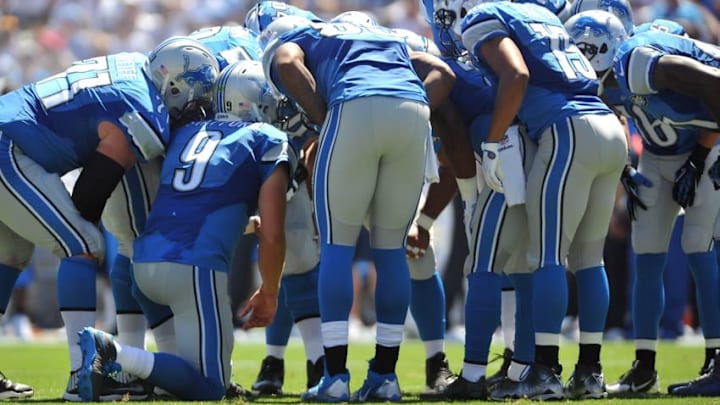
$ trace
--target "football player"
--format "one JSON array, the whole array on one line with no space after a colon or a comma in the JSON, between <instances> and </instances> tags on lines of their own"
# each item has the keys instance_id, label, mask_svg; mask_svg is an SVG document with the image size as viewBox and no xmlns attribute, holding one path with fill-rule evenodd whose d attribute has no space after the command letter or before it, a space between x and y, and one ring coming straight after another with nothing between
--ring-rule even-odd
<instances>
[{"instance_id":1,"label":"football player","mask_svg":"<svg viewBox=\"0 0 720 405\"><path fill-rule=\"evenodd\" d=\"M218 400L224 396L231 377L231 355L233 344L232 317L227 289L227 275L235 245L245 229L251 214L259 210L258 228L259 245L258 262L263 282L250 299L242 314L249 315L244 327L249 328L269 325L275 313L285 252L285 221L286 193L295 159L284 133L261 121L270 121L263 111L277 103L268 93L254 92L250 103L232 82L251 70L256 78L263 72L259 62L246 61L227 66L218 80L217 109L222 115L213 120L190 123L174 131L163 166L159 189L144 232L136 239L134 249L134 279L139 289L150 299L170 307L174 314L178 354L154 353L118 343L110 334L86 327L80 334L80 343L83 353L83 366L80 373L80 393L84 400L96 400L103 389L103 376L120 369L144 379L184 400ZM188 290L191 294L177 294Z\"/></svg>"},{"instance_id":2,"label":"football player","mask_svg":"<svg viewBox=\"0 0 720 405\"><path fill-rule=\"evenodd\" d=\"M720 340L720 309L717 305L718 287L718 264L712 249L714 225L720 205L712 178L701 175L706 167L711 167L718 157L718 102L706 89L712 88L720 63L720 52L717 47L651 27L625 40L626 34L619 22L600 10L577 14L567 24L573 38L590 58L594 68L604 79L604 98L626 117L632 118L643 140L643 151L637 170L627 165L622 178L628 195L629 211L633 218L632 244L636 254L636 271L632 311L636 351L632 368L607 389L612 393L623 394L658 392L659 385L655 368L656 349L664 297L662 270L666 264L668 244L675 219L681 207L686 211L681 243L696 285L696 297L706 345L705 360L701 374L710 372ZM687 384L674 384L669 387L669 392L681 395L720 395L720 382L711 378Z\"/></svg>"},{"instance_id":3,"label":"football player","mask_svg":"<svg viewBox=\"0 0 720 405\"><path fill-rule=\"evenodd\" d=\"M401 400L401 395L395 371L409 299L409 277L404 245L407 229L414 215L423 182L429 150L430 138L429 114L433 99L448 93L454 77L447 67L435 58L417 52L418 63L425 63L434 74L428 74L424 83L417 76L403 39L370 28L351 24L308 24L308 20L286 17L272 22L261 35L261 43L266 42L263 65L273 87L297 102L315 124L323 123L313 177L313 199L320 237L321 255L319 280L320 308L326 360L326 372L319 384L303 395L303 399L329 402L349 400L349 374L346 368L348 319L352 298L351 266L355 243L362 223L369 216L372 252L377 270L376 306L378 323L376 352L363 385L352 397L357 400Z\"/></svg>"}]
</instances>

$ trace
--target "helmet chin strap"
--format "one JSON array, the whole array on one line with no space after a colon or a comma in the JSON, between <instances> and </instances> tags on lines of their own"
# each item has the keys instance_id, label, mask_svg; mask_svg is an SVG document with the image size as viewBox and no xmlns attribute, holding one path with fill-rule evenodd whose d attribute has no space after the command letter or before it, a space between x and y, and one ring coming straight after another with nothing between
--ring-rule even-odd
<instances>
[{"instance_id":1,"label":"helmet chin strap","mask_svg":"<svg viewBox=\"0 0 720 405\"><path fill-rule=\"evenodd\" d=\"M604 91L604 82L607 78L612 70L612 67L609 67L602 75L599 80L599 82L598 95L602 95Z\"/></svg>"}]
</instances>

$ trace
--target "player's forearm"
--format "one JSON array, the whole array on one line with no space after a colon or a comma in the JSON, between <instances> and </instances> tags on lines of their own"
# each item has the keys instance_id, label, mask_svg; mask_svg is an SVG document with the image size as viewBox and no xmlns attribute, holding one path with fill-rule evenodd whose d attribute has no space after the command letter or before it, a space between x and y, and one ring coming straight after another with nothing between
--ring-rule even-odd
<instances>
[{"instance_id":1,"label":"player's forearm","mask_svg":"<svg viewBox=\"0 0 720 405\"><path fill-rule=\"evenodd\" d=\"M476 176L475 158L473 153L473 149L467 129L462 118L454 105L449 99L442 104L431 114L431 122L433 127L434 133L440 137L442 144L442 150L446 155L457 178L471 178Z\"/></svg>"},{"instance_id":2,"label":"player's forearm","mask_svg":"<svg viewBox=\"0 0 720 405\"><path fill-rule=\"evenodd\" d=\"M445 101L449 95L455 83L455 75L451 68L440 59L429 54L418 52L412 52L411 57L414 69L423 82L432 112Z\"/></svg>"},{"instance_id":3,"label":"player's forearm","mask_svg":"<svg viewBox=\"0 0 720 405\"><path fill-rule=\"evenodd\" d=\"M427 196L420 212L435 220L453 198L457 189L454 172L448 164L443 164L442 161L439 167L439 182L430 185ZM437 154L440 158L441 153Z\"/></svg>"},{"instance_id":4,"label":"player's forearm","mask_svg":"<svg viewBox=\"0 0 720 405\"><path fill-rule=\"evenodd\" d=\"M318 92L317 85L314 78L301 59L296 58L288 59L276 60L275 65L282 85L293 99L301 106L308 116L315 124L322 125L326 112L326 103Z\"/></svg>"},{"instance_id":5,"label":"player's forearm","mask_svg":"<svg viewBox=\"0 0 720 405\"><path fill-rule=\"evenodd\" d=\"M712 132L704 132L698 136L697 144L703 146L704 148L711 149L715 146L720 138L720 133Z\"/></svg>"},{"instance_id":6,"label":"player's forearm","mask_svg":"<svg viewBox=\"0 0 720 405\"><path fill-rule=\"evenodd\" d=\"M262 286L263 290L269 293L275 293L279 290L282 271L284 265L285 251L286 245L284 232L274 239L270 240L263 236L260 237L258 249L258 264L259 270L262 280Z\"/></svg>"},{"instance_id":7,"label":"player's forearm","mask_svg":"<svg viewBox=\"0 0 720 405\"><path fill-rule=\"evenodd\" d=\"M670 90L691 97L700 97L713 115L716 121L720 123L720 87L720 69L705 65L700 62L687 57L672 55L665 55L658 60L653 77L653 85L659 90Z\"/></svg>"}]
</instances>

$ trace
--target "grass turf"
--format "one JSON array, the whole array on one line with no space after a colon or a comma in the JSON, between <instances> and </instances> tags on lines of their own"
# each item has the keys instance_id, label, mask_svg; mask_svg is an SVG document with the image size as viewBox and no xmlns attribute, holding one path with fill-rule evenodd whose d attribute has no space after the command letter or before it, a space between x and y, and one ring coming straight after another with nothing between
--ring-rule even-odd
<instances>
[{"instance_id":1,"label":"grass turf","mask_svg":"<svg viewBox=\"0 0 720 405\"><path fill-rule=\"evenodd\" d=\"M0 370L11 379L32 385L36 391L34 397L22 402L31 403L52 403L59 402L67 381L69 367L67 350L63 344L8 344L0 344ZM685 346L673 343L662 343L659 348L657 367L663 392L668 384L695 378L703 360L703 347ZM417 396L424 388L424 349L420 341L412 340L403 344L398 365L399 380L404 393L403 402L421 403ZM260 398L252 401L258 403L299 403L299 394L305 389L305 361L301 341L293 339L286 354L285 367L286 372L284 389L287 394L283 397ZM254 380L265 352L263 344L238 342L233 353L234 381L248 388ZM634 356L633 343L609 343L604 346L602 356L606 381L611 384L628 369ZM638 399L612 398L607 400L585 401L573 401L573 403L600 404L609 402L615 404L720 404L720 398L675 398L663 395ZM367 360L372 356L374 346L370 344L350 344L348 367L352 375L351 390L359 389L366 372ZM577 344L567 343L561 347L561 360L565 368L563 374L565 380L572 372L577 354ZM447 344L447 352L452 370L458 372L462 364L463 347L459 344ZM499 365L499 360L488 367L491 374ZM501 348L494 348L494 352L501 352ZM229 401L225 403L238 403L243 401Z\"/></svg>"}]
</instances>

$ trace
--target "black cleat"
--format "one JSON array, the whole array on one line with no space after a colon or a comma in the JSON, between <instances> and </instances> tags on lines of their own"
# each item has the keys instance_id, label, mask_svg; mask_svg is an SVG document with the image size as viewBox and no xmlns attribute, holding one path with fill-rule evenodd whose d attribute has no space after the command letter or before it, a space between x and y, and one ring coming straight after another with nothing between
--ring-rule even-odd
<instances>
[{"instance_id":1,"label":"black cleat","mask_svg":"<svg viewBox=\"0 0 720 405\"><path fill-rule=\"evenodd\" d=\"M476 382L469 381L462 377L462 373L446 386L444 390L440 392L439 398L445 400L486 400L488 397L488 388L486 382L486 378L483 376Z\"/></svg>"},{"instance_id":2,"label":"black cleat","mask_svg":"<svg viewBox=\"0 0 720 405\"><path fill-rule=\"evenodd\" d=\"M717 355L716 358L700 371L706 371L701 376L685 384L677 384L671 385L668 389L668 393L675 396L720 396L720 368L716 366L718 359Z\"/></svg>"},{"instance_id":3,"label":"black cleat","mask_svg":"<svg viewBox=\"0 0 720 405\"><path fill-rule=\"evenodd\" d=\"M449 364L444 352L439 352L426 360L425 370L426 374L426 391L420 394L420 399L425 399L440 398L444 397L443 392L456 378L449 368Z\"/></svg>"},{"instance_id":4,"label":"black cleat","mask_svg":"<svg viewBox=\"0 0 720 405\"><path fill-rule=\"evenodd\" d=\"M568 380L565 389L566 396L570 399L593 399L606 398L608 394L601 365L599 363L593 365L577 364L573 373Z\"/></svg>"},{"instance_id":5,"label":"black cleat","mask_svg":"<svg viewBox=\"0 0 720 405\"><path fill-rule=\"evenodd\" d=\"M306 361L307 388L308 390L313 387L319 384L320 380L324 374L324 367L325 357L324 355L318 358L314 364L309 360Z\"/></svg>"},{"instance_id":6,"label":"black cleat","mask_svg":"<svg viewBox=\"0 0 720 405\"><path fill-rule=\"evenodd\" d=\"M513 352L514 351L508 348L505 348L502 357L502 363L500 369L496 373L491 376L487 377L487 386L491 388L493 386L503 380L507 375L508 370L512 361Z\"/></svg>"},{"instance_id":7,"label":"black cleat","mask_svg":"<svg viewBox=\"0 0 720 405\"><path fill-rule=\"evenodd\" d=\"M77 374L77 385L79 397L84 401L100 401L100 394L104 392L107 384L114 380L105 378L120 371L120 366L115 362L117 353L114 341L114 337L110 334L94 328L86 327L79 332L79 343L82 354L82 364Z\"/></svg>"},{"instance_id":8,"label":"black cleat","mask_svg":"<svg viewBox=\"0 0 720 405\"><path fill-rule=\"evenodd\" d=\"M251 385L252 392L258 395L282 395L282 387L284 380L284 360L276 358L272 356L268 356L263 359L256 381Z\"/></svg>"},{"instance_id":9,"label":"black cleat","mask_svg":"<svg viewBox=\"0 0 720 405\"><path fill-rule=\"evenodd\" d=\"M251 398L253 397L252 393L244 388L239 384L231 381L229 385L227 386L225 395L225 399Z\"/></svg>"},{"instance_id":10,"label":"black cleat","mask_svg":"<svg viewBox=\"0 0 720 405\"><path fill-rule=\"evenodd\" d=\"M537 363L531 366L531 370L523 380L518 382L506 378L491 388L489 395L491 399L496 400L516 399L544 400L560 400L564 398L564 390L559 370Z\"/></svg>"},{"instance_id":11,"label":"black cleat","mask_svg":"<svg viewBox=\"0 0 720 405\"><path fill-rule=\"evenodd\" d=\"M700 370L699 377L701 377L707 374L712 372L715 368L715 362L716 364L715 358L712 358L704 364ZM695 378L697 379L691 381L679 383L672 384L668 386L668 393L672 394L675 389L689 384L697 380L699 378Z\"/></svg>"},{"instance_id":12,"label":"black cleat","mask_svg":"<svg viewBox=\"0 0 720 405\"><path fill-rule=\"evenodd\" d=\"M621 376L616 384L607 385L607 390L610 395L629 396L649 394L654 394L659 392L659 384L658 375L656 370L651 370L641 367L637 360L633 362L632 368Z\"/></svg>"},{"instance_id":13,"label":"black cleat","mask_svg":"<svg viewBox=\"0 0 720 405\"><path fill-rule=\"evenodd\" d=\"M33 388L27 385L19 383L14 382L10 380L0 371L0 400L9 399L16 399L27 398L32 397L34 393Z\"/></svg>"}]
</instances>

